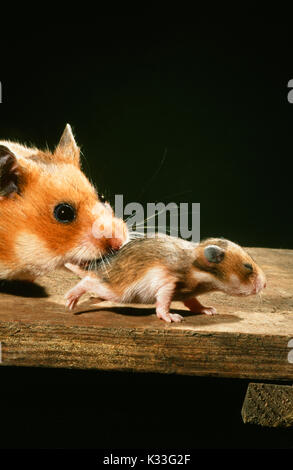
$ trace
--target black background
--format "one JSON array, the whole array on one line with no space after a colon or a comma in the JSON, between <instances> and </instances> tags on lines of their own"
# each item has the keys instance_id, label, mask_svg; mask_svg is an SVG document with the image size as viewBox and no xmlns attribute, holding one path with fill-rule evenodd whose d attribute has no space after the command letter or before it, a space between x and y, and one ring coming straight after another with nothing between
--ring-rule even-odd
<instances>
[{"instance_id":1,"label":"black background","mask_svg":"<svg viewBox=\"0 0 293 470\"><path fill-rule=\"evenodd\" d=\"M287 83L293 76L291 24L272 22L252 17L240 26L235 20L228 25L197 20L111 16L99 16L94 24L51 24L1 35L0 80L2 84L3 102L0 106L1 137L54 148L67 121L71 124L84 153L83 168L111 200L115 194L124 194L125 201L201 202L201 236L224 236L247 246L293 248L292 225L292 148L293 104L289 104ZM1 447L167 447L292 447L292 432L261 429L242 425L240 411L247 385L246 381L131 374L107 374L95 372L13 369L1 369L1 402L6 404L1 413Z\"/></svg>"},{"instance_id":2,"label":"black background","mask_svg":"<svg viewBox=\"0 0 293 470\"><path fill-rule=\"evenodd\" d=\"M1 137L54 148L66 123L70 122L85 156L83 166L86 172L111 199L116 194L123 194L126 201L149 202L154 201L201 202L201 236L223 236L247 246L293 247L292 226L292 178L291 174L293 107L287 100L288 82L293 76L291 26L280 23L266 23L260 18L247 20L247 24L230 26L214 23L159 19L150 22L142 17L113 17L99 17L96 24L81 25L67 24L45 25L41 28L30 28L22 34L1 35L1 79L3 90L3 102L0 107ZM160 163L166 152L166 158L159 172Z\"/></svg>"}]
</instances>

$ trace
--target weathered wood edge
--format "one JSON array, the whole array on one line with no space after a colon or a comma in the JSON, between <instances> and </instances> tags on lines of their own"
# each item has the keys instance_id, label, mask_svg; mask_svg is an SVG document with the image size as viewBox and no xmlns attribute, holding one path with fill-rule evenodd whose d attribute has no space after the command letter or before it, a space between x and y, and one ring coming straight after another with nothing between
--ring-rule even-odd
<instances>
[{"instance_id":1,"label":"weathered wood edge","mask_svg":"<svg viewBox=\"0 0 293 470\"><path fill-rule=\"evenodd\" d=\"M293 426L293 386L272 384L254 383L250 383L248 386L241 413L243 421L246 425L248 423L268 427L289 427Z\"/></svg>"},{"instance_id":2,"label":"weathered wood edge","mask_svg":"<svg viewBox=\"0 0 293 470\"><path fill-rule=\"evenodd\" d=\"M0 326L0 340L2 344L2 366L18 366L68 368L145 372L172 373L190 375L286 381L293 380L293 364L288 362L290 336L274 335L260 335L238 333L234 334L222 332L208 333L177 329L125 328L114 328L77 326L28 324L20 322L2 322Z\"/></svg>"}]
</instances>

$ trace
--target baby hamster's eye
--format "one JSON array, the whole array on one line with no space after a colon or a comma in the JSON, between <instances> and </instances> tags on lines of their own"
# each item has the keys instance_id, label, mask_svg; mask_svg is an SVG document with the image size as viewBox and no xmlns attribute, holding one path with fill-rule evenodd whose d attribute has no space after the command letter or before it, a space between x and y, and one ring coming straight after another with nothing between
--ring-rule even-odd
<instances>
[{"instance_id":1,"label":"baby hamster's eye","mask_svg":"<svg viewBox=\"0 0 293 470\"><path fill-rule=\"evenodd\" d=\"M54 209L54 216L57 221L61 223L68 223L72 222L75 218L76 216L76 212L75 208L71 205L67 203L61 203L57 205L56 205Z\"/></svg>"},{"instance_id":2,"label":"baby hamster's eye","mask_svg":"<svg viewBox=\"0 0 293 470\"><path fill-rule=\"evenodd\" d=\"M253 272L253 266L249 263L244 263L244 267L251 273Z\"/></svg>"}]
</instances>

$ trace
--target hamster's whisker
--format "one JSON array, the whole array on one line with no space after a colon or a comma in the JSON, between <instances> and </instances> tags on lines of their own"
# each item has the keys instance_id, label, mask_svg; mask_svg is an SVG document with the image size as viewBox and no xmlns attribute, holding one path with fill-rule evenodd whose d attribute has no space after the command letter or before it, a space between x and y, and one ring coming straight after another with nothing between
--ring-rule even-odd
<instances>
[{"instance_id":1,"label":"hamster's whisker","mask_svg":"<svg viewBox=\"0 0 293 470\"><path fill-rule=\"evenodd\" d=\"M108 256L104 256L104 258L110 268L110 265L111 267L110 262Z\"/></svg>"},{"instance_id":2,"label":"hamster's whisker","mask_svg":"<svg viewBox=\"0 0 293 470\"><path fill-rule=\"evenodd\" d=\"M263 303L263 291L260 291L258 294L258 300L261 302L259 303Z\"/></svg>"},{"instance_id":3,"label":"hamster's whisker","mask_svg":"<svg viewBox=\"0 0 293 470\"><path fill-rule=\"evenodd\" d=\"M135 231L129 232L130 239L142 237L145 237L147 233L147 230L145 230L146 229L160 229L160 228L164 229L164 232L157 232L159 233L170 234L172 228L176 228L174 226L170 226L170 228L163 226L149 226L147 225L141 228L145 229L144 230L142 233L142 231L136 232ZM155 231L151 233L156 233Z\"/></svg>"},{"instance_id":4,"label":"hamster's whisker","mask_svg":"<svg viewBox=\"0 0 293 470\"><path fill-rule=\"evenodd\" d=\"M140 228L164 228L167 226L161 225L153 225L153 226L146 224L148 225L146 225ZM133 232L136 233L142 233L140 232Z\"/></svg>"},{"instance_id":5,"label":"hamster's whisker","mask_svg":"<svg viewBox=\"0 0 293 470\"><path fill-rule=\"evenodd\" d=\"M103 266L104 269L107 275L108 278L109 276L106 265L104 260L104 256L102 254L100 250L99 249L100 256Z\"/></svg>"},{"instance_id":6,"label":"hamster's whisker","mask_svg":"<svg viewBox=\"0 0 293 470\"><path fill-rule=\"evenodd\" d=\"M165 212L166 212L166 208L165 208L160 211L146 218L140 223L136 223L136 226L139 226L145 222L146 222L154 217L155 217ZM175 209L174 207L173 211ZM177 211L177 206L176 209Z\"/></svg>"},{"instance_id":7,"label":"hamster's whisker","mask_svg":"<svg viewBox=\"0 0 293 470\"><path fill-rule=\"evenodd\" d=\"M98 271L98 260L96 259L94 259L93 263L94 271Z\"/></svg>"},{"instance_id":8,"label":"hamster's whisker","mask_svg":"<svg viewBox=\"0 0 293 470\"><path fill-rule=\"evenodd\" d=\"M141 225L145 222L146 222L152 218L157 216L163 213L167 210L170 212L173 210L177 210L177 207L176 207L169 209L167 209L166 207L159 212L157 212L146 218L143 221L136 223L136 227L137 227ZM200 212L198 211L193 211L187 210L189 211L185 211L181 212L180 210L180 215L185 214L192 214ZM125 224L133 215L132 214L130 215L124 219Z\"/></svg>"},{"instance_id":9,"label":"hamster's whisker","mask_svg":"<svg viewBox=\"0 0 293 470\"><path fill-rule=\"evenodd\" d=\"M158 167L157 168L154 173L142 189L140 193L139 198L141 198L144 193L145 195L146 191L148 191L150 187L152 182L155 180L159 173L166 159L168 149L166 148L165 147L163 155Z\"/></svg>"},{"instance_id":10,"label":"hamster's whisker","mask_svg":"<svg viewBox=\"0 0 293 470\"><path fill-rule=\"evenodd\" d=\"M143 233L142 232L138 232L132 231L134 232L130 232L129 235L132 236L132 235L137 236L143 236Z\"/></svg>"},{"instance_id":11,"label":"hamster's whisker","mask_svg":"<svg viewBox=\"0 0 293 470\"><path fill-rule=\"evenodd\" d=\"M144 233L141 232L131 231L129 233L130 239L132 236L137 237L144 237Z\"/></svg>"},{"instance_id":12,"label":"hamster's whisker","mask_svg":"<svg viewBox=\"0 0 293 470\"><path fill-rule=\"evenodd\" d=\"M166 208L161 211L152 215L149 217L140 222L136 223L135 222L136 227L139 227L152 218L157 216L161 214L166 211ZM195 214L200 212L198 211L180 211L180 215L191 214ZM168 209L169 212L176 209L177 211L177 207L175 208Z\"/></svg>"},{"instance_id":13,"label":"hamster's whisker","mask_svg":"<svg viewBox=\"0 0 293 470\"><path fill-rule=\"evenodd\" d=\"M129 217L130 219L133 215L132 214L123 219L125 223L129 220Z\"/></svg>"}]
</instances>

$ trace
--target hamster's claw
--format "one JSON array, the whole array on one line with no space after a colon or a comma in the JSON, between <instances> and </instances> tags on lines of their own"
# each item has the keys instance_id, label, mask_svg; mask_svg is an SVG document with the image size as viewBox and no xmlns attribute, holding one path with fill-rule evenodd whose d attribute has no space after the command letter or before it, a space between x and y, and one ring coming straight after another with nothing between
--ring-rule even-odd
<instances>
[{"instance_id":1,"label":"hamster's claw","mask_svg":"<svg viewBox=\"0 0 293 470\"><path fill-rule=\"evenodd\" d=\"M213 307L207 307L203 305L195 298L192 298L185 301L184 300L184 305L189 308L190 311L197 314L203 314L212 315L217 314L217 310Z\"/></svg>"},{"instance_id":2,"label":"hamster's claw","mask_svg":"<svg viewBox=\"0 0 293 470\"><path fill-rule=\"evenodd\" d=\"M214 315L218 313L216 309L213 307L204 307L201 311L200 313L210 315Z\"/></svg>"},{"instance_id":3,"label":"hamster's claw","mask_svg":"<svg viewBox=\"0 0 293 470\"><path fill-rule=\"evenodd\" d=\"M78 290L75 288L74 288L68 292L65 297L66 301L65 305L69 310L73 310L77 304L79 299L83 292L82 293Z\"/></svg>"},{"instance_id":4,"label":"hamster's claw","mask_svg":"<svg viewBox=\"0 0 293 470\"><path fill-rule=\"evenodd\" d=\"M169 316L170 315L172 321L175 322L182 322L180 321L184 320L183 316L182 316L178 314L171 314L170 312Z\"/></svg>"},{"instance_id":5,"label":"hamster's claw","mask_svg":"<svg viewBox=\"0 0 293 470\"><path fill-rule=\"evenodd\" d=\"M166 313L161 312L157 312L157 317L162 320L163 320L168 323L175 322L180 322L184 319L183 318L181 315L177 314Z\"/></svg>"},{"instance_id":6,"label":"hamster's claw","mask_svg":"<svg viewBox=\"0 0 293 470\"><path fill-rule=\"evenodd\" d=\"M77 299L75 298L70 298L66 300L66 305L65 303L66 308L70 309L68 310L73 310L77 303Z\"/></svg>"}]
</instances>

